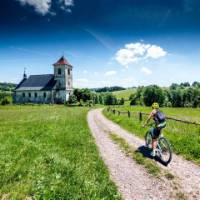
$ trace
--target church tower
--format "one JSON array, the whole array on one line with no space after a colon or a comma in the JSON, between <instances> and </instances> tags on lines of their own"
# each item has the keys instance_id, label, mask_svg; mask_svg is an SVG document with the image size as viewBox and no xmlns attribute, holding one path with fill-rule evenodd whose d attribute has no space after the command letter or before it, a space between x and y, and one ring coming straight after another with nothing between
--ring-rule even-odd
<instances>
[{"instance_id":1,"label":"church tower","mask_svg":"<svg viewBox=\"0 0 200 200\"><path fill-rule=\"evenodd\" d=\"M54 79L56 82L55 88L56 90L56 99L59 101L64 102L68 100L70 94L71 96L73 89L73 77L72 72L73 66L66 60L64 56L62 56L54 65L53 63L54 69Z\"/></svg>"}]
</instances>

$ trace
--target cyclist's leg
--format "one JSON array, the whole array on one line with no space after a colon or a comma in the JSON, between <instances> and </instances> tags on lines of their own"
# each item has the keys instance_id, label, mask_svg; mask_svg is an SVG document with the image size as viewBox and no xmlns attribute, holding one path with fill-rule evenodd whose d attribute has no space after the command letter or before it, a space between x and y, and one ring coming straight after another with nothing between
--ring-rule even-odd
<instances>
[{"instance_id":1,"label":"cyclist's leg","mask_svg":"<svg viewBox=\"0 0 200 200\"><path fill-rule=\"evenodd\" d=\"M155 150L156 151L157 144L157 140L159 136L160 132L159 129L155 128L153 128L151 133L152 135L152 150L151 155L154 157L156 154Z\"/></svg>"}]
</instances>

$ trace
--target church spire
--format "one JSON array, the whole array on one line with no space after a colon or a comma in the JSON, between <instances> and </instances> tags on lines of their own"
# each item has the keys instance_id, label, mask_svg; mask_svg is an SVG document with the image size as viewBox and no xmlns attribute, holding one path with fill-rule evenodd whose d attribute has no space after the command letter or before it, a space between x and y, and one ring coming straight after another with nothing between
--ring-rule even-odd
<instances>
[{"instance_id":1,"label":"church spire","mask_svg":"<svg viewBox=\"0 0 200 200\"><path fill-rule=\"evenodd\" d=\"M24 72L23 77L25 79L27 79L26 68L24 68Z\"/></svg>"}]
</instances>

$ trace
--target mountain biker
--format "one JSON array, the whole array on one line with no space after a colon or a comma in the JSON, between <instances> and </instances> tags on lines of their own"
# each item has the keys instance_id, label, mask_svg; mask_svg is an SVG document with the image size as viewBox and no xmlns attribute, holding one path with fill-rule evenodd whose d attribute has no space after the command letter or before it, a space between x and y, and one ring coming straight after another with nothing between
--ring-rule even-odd
<instances>
[{"instance_id":1,"label":"mountain biker","mask_svg":"<svg viewBox=\"0 0 200 200\"><path fill-rule=\"evenodd\" d=\"M166 120L165 116L159 109L159 104L155 102L152 105L152 109L153 109L150 114L145 123L143 126L144 127L148 124L151 119L153 119L155 122L155 127L152 127L150 130L150 131L152 138L152 149L151 156L154 157L155 157L156 154L157 140L160 134L162 129L166 127Z\"/></svg>"}]
</instances>

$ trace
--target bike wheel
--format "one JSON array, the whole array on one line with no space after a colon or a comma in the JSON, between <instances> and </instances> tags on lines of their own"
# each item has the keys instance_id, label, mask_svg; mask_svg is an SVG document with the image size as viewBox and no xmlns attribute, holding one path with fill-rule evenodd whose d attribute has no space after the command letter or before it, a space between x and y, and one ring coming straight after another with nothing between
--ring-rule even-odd
<instances>
[{"instance_id":1,"label":"bike wheel","mask_svg":"<svg viewBox=\"0 0 200 200\"><path fill-rule=\"evenodd\" d=\"M152 137L150 132L148 131L145 136L145 139L146 147L151 148L152 148Z\"/></svg>"},{"instance_id":2,"label":"bike wheel","mask_svg":"<svg viewBox=\"0 0 200 200\"><path fill-rule=\"evenodd\" d=\"M167 139L163 137L160 137L158 141L158 148L160 152L160 158L162 162L166 165L169 164L172 158L172 151L169 143Z\"/></svg>"}]
</instances>

